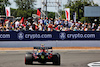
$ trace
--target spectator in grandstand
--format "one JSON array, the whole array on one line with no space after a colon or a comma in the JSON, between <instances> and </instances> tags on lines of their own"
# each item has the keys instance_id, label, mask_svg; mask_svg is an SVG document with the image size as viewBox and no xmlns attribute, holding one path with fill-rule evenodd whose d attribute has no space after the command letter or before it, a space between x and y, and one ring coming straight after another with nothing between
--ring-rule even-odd
<instances>
[{"instance_id":1,"label":"spectator in grandstand","mask_svg":"<svg viewBox=\"0 0 100 67\"><path fill-rule=\"evenodd\" d=\"M1 29L0 27L0 31L3 31L2 27Z\"/></svg>"},{"instance_id":2,"label":"spectator in grandstand","mask_svg":"<svg viewBox=\"0 0 100 67\"><path fill-rule=\"evenodd\" d=\"M46 17L46 19L44 21L44 25L46 25L47 27L49 20L48 22L48 17Z\"/></svg>"},{"instance_id":3,"label":"spectator in grandstand","mask_svg":"<svg viewBox=\"0 0 100 67\"><path fill-rule=\"evenodd\" d=\"M96 31L100 31L100 23L99 25Z\"/></svg>"},{"instance_id":4,"label":"spectator in grandstand","mask_svg":"<svg viewBox=\"0 0 100 67\"><path fill-rule=\"evenodd\" d=\"M7 21L5 21L6 28L10 27L9 26L10 20L8 18Z\"/></svg>"},{"instance_id":5,"label":"spectator in grandstand","mask_svg":"<svg viewBox=\"0 0 100 67\"><path fill-rule=\"evenodd\" d=\"M48 31L53 31L53 25L51 21L48 25Z\"/></svg>"},{"instance_id":6,"label":"spectator in grandstand","mask_svg":"<svg viewBox=\"0 0 100 67\"><path fill-rule=\"evenodd\" d=\"M2 24L0 24L0 29L3 28Z\"/></svg>"},{"instance_id":7,"label":"spectator in grandstand","mask_svg":"<svg viewBox=\"0 0 100 67\"><path fill-rule=\"evenodd\" d=\"M40 19L39 17L38 23L43 24L43 17L41 17Z\"/></svg>"},{"instance_id":8,"label":"spectator in grandstand","mask_svg":"<svg viewBox=\"0 0 100 67\"><path fill-rule=\"evenodd\" d=\"M41 31L42 31L42 25L44 24L38 23L38 30Z\"/></svg>"},{"instance_id":9,"label":"spectator in grandstand","mask_svg":"<svg viewBox=\"0 0 100 67\"><path fill-rule=\"evenodd\" d=\"M59 24L58 19L55 19L55 20L54 24L57 25Z\"/></svg>"},{"instance_id":10,"label":"spectator in grandstand","mask_svg":"<svg viewBox=\"0 0 100 67\"><path fill-rule=\"evenodd\" d=\"M2 27L2 24L0 24L0 31L100 31L100 25L98 26L94 23L90 24L92 23L81 23L80 21L78 22L73 22L72 20L68 21L64 19L58 18L60 19L54 19L54 22L52 18L48 19L48 17L44 18L40 18L39 17L38 22L32 22L32 24L29 20L28 22L27 20L22 22L17 20L12 22L8 19L6 19Z\"/></svg>"},{"instance_id":11,"label":"spectator in grandstand","mask_svg":"<svg viewBox=\"0 0 100 67\"><path fill-rule=\"evenodd\" d=\"M6 31L9 31L9 28L6 28Z\"/></svg>"},{"instance_id":12,"label":"spectator in grandstand","mask_svg":"<svg viewBox=\"0 0 100 67\"><path fill-rule=\"evenodd\" d=\"M72 25L73 24L72 21L69 21L68 24L69 29Z\"/></svg>"},{"instance_id":13,"label":"spectator in grandstand","mask_svg":"<svg viewBox=\"0 0 100 67\"><path fill-rule=\"evenodd\" d=\"M29 31L33 31L32 25L29 26ZM23 29L24 31L24 28Z\"/></svg>"},{"instance_id":14,"label":"spectator in grandstand","mask_svg":"<svg viewBox=\"0 0 100 67\"><path fill-rule=\"evenodd\" d=\"M18 28L20 24L18 20L15 22L15 28Z\"/></svg>"},{"instance_id":15,"label":"spectator in grandstand","mask_svg":"<svg viewBox=\"0 0 100 67\"><path fill-rule=\"evenodd\" d=\"M48 21L48 24L52 22L51 17Z\"/></svg>"},{"instance_id":16,"label":"spectator in grandstand","mask_svg":"<svg viewBox=\"0 0 100 67\"><path fill-rule=\"evenodd\" d=\"M16 28L13 30L17 32L18 30L18 28Z\"/></svg>"}]
</instances>

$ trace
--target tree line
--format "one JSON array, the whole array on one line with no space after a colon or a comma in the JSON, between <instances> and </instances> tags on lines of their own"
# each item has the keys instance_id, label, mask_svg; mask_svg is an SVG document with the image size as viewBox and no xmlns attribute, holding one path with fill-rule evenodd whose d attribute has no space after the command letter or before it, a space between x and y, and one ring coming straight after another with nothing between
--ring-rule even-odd
<instances>
[{"instance_id":1,"label":"tree line","mask_svg":"<svg viewBox=\"0 0 100 67\"><path fill-rule=\"evenodd\" d=\"M34 7L36 0L14 0L15 4L16 2L17 9L11 8L11 16L18 17L23 17L27 18L32 16L32 14L36 14L36 11ZM8 1L10 0L0 0L0 15L6 15L5 12L5 7L10 5L12 4Z\"/></svg>"},{"instance_id":2,"label":"tree line","mask_svg":"<svg viewBox=\"0 0 100 67\"><path fill-rule=\"evenodd\" d=\"M76 15L76 19L82 21L83 23L85 19L87 21L85 22L90 22L94 20L95 19L95 17L90 18L92 17L84 17L84 6L98 6L100 5L96 4L91 0L69 0L71 1L65 4L67 5L64 5L64 8L70 8L71 17L70 15L71 19L73 19L73 12L76 12L77 16ZM23 17L27 18L32 16L32 14L36 14L37 12L36 8L33 6L37 5L35 4L36 0L14 0L15 4L16 2L17 9L11 8L11 15L15 17ZM10 0L0 0L0 15L5 15L5 7L10 5L12 4L8 1ZM48 12L48 17L51 18L49 17L55 18L55 16L54 12ZM65 11L62 11L62 19L65 19ZM96 19L100 19L98 18L96 18ZM3 1L3 5L2 3Z\"/></svg>"}]
</instances>

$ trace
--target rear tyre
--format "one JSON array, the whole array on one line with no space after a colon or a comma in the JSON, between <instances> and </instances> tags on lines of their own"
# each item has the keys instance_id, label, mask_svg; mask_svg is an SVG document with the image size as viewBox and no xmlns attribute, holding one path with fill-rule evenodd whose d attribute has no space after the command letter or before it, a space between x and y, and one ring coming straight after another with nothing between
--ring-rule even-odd
<instances>
[{"instance_id":1,"label":"rear tyre","mask_svg":"<svg viewBox=\"0 0 100 67\"><path fill-rule=\"evenodd\" d=\"M25 58L25 64L27 65L28 64L32 64L33 60L33 58L32 53L26 53Z\"/></svg>"},{"instance_id":2,"label":"rear tyre","mask_svg":"<svg viewBox=\"0 0 100 67\"><path fill-rule=\"evenodd\" d=\"M56 54L54 54L53 57L53 64L56 65L60 65L60 54L58 53Z\"/></svg>"}]
</instances>

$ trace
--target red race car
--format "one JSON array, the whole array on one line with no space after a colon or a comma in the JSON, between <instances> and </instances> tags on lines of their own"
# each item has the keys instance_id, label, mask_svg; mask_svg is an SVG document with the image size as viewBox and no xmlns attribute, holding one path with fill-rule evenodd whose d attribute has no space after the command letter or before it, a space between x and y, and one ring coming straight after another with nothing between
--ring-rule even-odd
<instances>
[{"instance_id":1,"label":"red race car","mask_svg":"<svg viewBox=\"0 0 100 67\"><path fill-rule=\"evenodd\" d=\"M33 64L33 61L36 62L34 61L39 62L43 64L46 64L46 62L53 62L54 65L60 65L60 54L58 53L53 53L53 51L51 50L52 51L48 51L48 49L53 49L51 48L53 47L44 47L43 43L41 46L42 47L35 47L33 48L38 50L36 51L26 53L25 58L25 64Z\"/></svg>"}]
</instances>

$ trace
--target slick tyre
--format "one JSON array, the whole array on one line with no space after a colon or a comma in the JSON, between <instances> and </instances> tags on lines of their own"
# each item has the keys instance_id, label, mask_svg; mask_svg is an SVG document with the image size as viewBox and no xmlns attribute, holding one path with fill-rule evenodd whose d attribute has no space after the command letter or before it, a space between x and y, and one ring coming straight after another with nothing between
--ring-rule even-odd
<instances>
[{"instance_id":1,"label":"slick tyre","mask_svg":"<svg viewBox=\"0 0 100 67\"><path fill-rule=\"evenodd\" d=\"M28 64L32 64L33 61L32 58L33 60L32 53L26 53L25 58L25 64L27 65Z\"/></svg>"},{"instance_id":2,"label":"slick tyre","mask_svg":"<svg viewBox=\"0 0 100 67\"><path fill-rule=\"evenodd\" d=\"M60 54L56 53L58 54L54 54L53 57L53 64L56 65L60 65Z\"/></svg>"}]
</instances>

